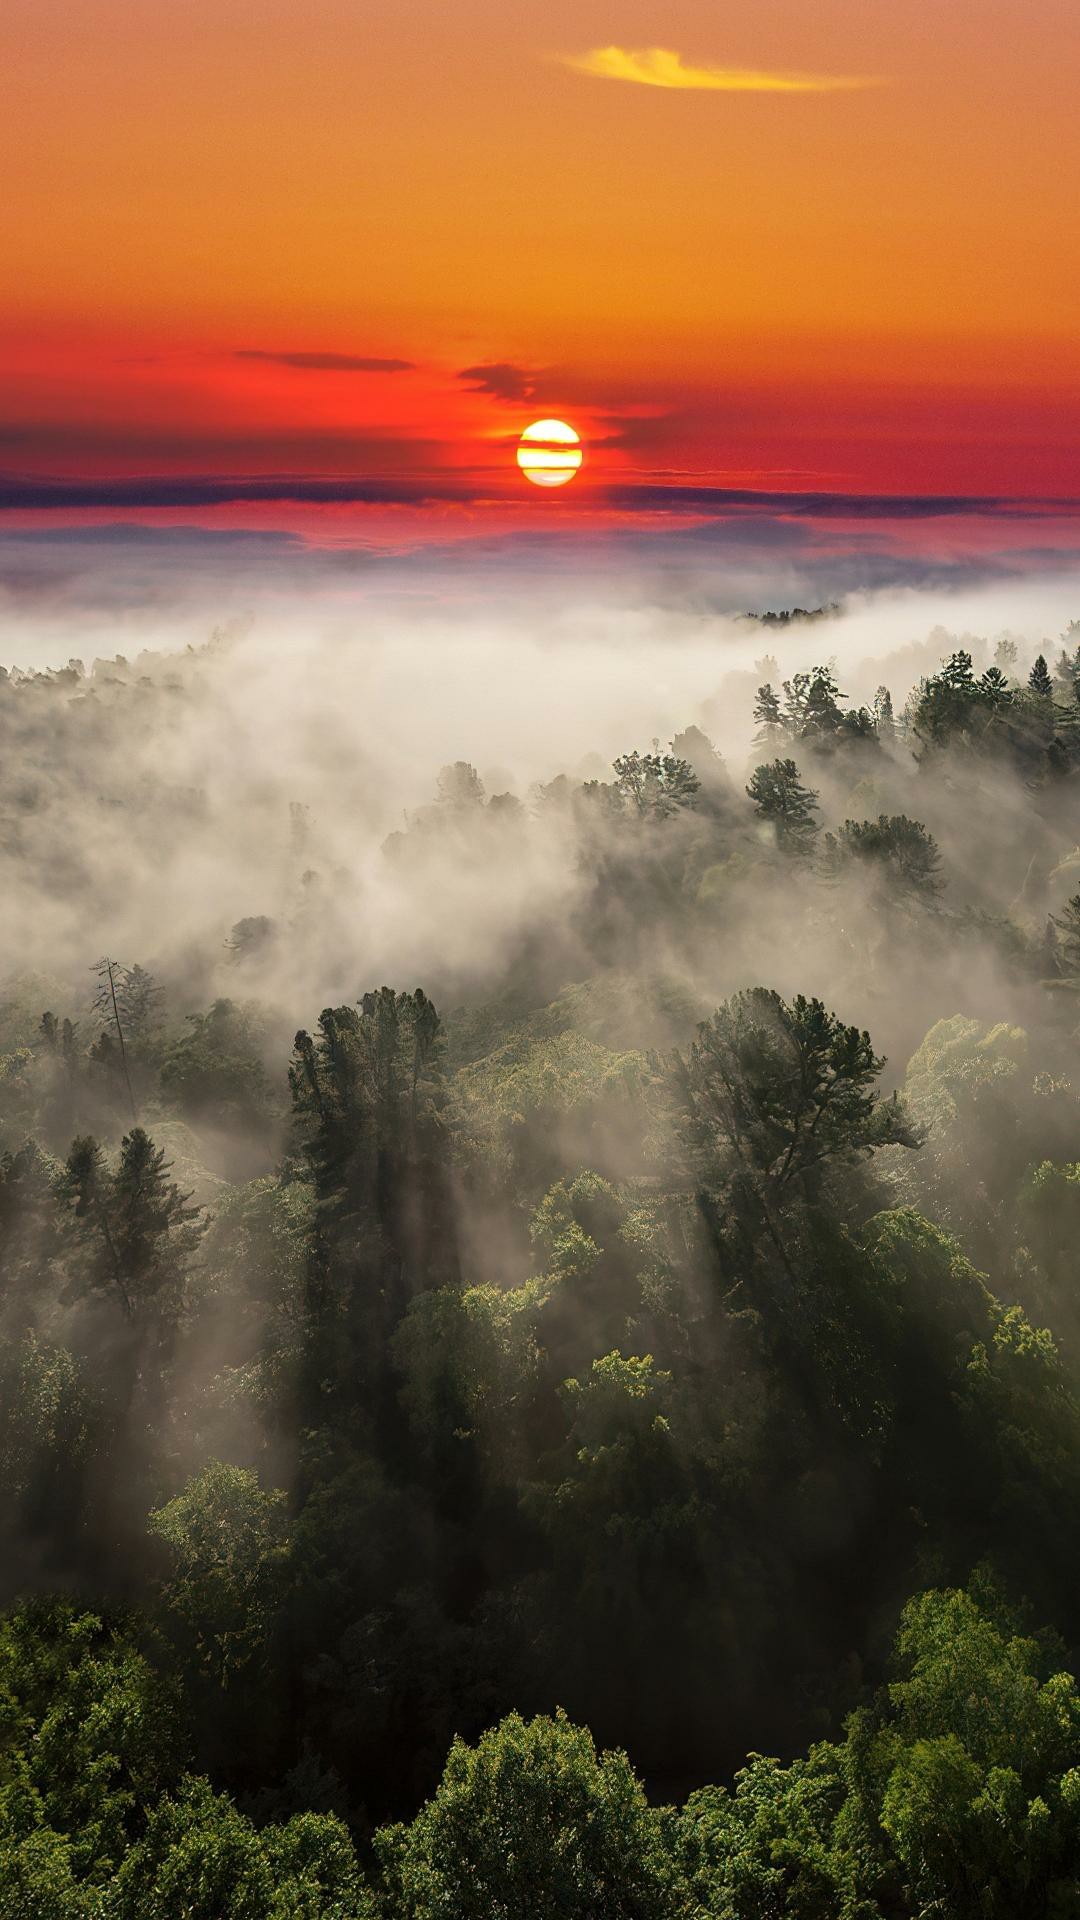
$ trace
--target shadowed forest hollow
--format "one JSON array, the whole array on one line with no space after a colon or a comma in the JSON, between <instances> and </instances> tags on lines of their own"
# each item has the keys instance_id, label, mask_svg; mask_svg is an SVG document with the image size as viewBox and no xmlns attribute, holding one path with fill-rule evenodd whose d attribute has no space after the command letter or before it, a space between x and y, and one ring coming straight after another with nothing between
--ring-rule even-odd
<instances>
[{"instance_id":1,"label":"shadowed forest hollow","mask_svg":"<svg viewBox=\"0 0 1080 1920\"><path fill-rule=\"evenodd\" d=\"M0 675L0 1920L1017 1920L1080 1915L1080 621L1049 641L935 631L860 662L834 612L732 623L629 701L598 671L565 687L565 720L503 742L494 710L435 756L423 646L402 666L264 652L242 627L187 650ZM484 654L463 655L457 712L484 705ZM407 713L394 739L380 733L380 701Z\"/></svg>"}]
</instances>

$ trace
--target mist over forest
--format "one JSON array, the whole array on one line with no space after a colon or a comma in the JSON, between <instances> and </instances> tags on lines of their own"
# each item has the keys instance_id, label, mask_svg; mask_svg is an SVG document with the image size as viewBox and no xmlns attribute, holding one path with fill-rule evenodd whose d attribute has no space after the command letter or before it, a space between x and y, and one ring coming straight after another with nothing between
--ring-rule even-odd
<instances>
[{"instance_id":1,"label":"mist over forest","mask_svg":"<svg viewBox=\"0 0 1080 1920\"><path fill-rule=\"evenodd\" d=\"M351 586L212 611L168 577L72 619L64 582L29 569L8 603L0 726L0 1920L525 1920L897 1920L1080 1915L1080 1056L1080 590L1067 578L975 580L788 602L750 597L766 566L758 554L719 604L705 586L526 595L511 577L483 603Z\"/></svg>"}]
</instances>

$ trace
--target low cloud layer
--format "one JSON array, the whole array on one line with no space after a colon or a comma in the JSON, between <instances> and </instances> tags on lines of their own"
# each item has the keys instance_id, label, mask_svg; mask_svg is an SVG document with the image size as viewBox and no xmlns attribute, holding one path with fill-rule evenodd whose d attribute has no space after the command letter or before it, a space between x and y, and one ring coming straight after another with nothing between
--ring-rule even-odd
<instances>
[{"instance_id":1,"label":"low cloud layer","mask_svg":"<svg viewBox=\"0 0 1080 1920\"><path fill-rule=\"evenodd\" d=\"M910 688L959 643L987 662L1004 626L1016 636L1022 661L1054 647L1080 604L1080 576L852 596L839 614L783 625L736 619L730 604L791 604L774 552L697 568L601 567L556 579L547 553L531 576L518 559L507 570L381 561L354 552L313 554L279 536L221 535L212 567L205 535L101 533L24 539L3 610L3 657L13 666L61 669L54 679L0 684L6 726L4 780L13 831L0 859L6 913L0 937L0 973L39 971L60 984L43 989L62 1006L85 989L85 968L104 950L161 973L180 1008L255 994L279 1014L282 1032L379 980L424 985L443 1005L491 988L523 952L552 942L552 966L571 980L584 965L573 944L580 880L577 815L536 800L540 788L609 779L614 757L700 726L724 755L733 803L745 808L756 686L832 658L851 701L865 704L885 682L899 710ZM918 1010L866 1004L847 926L823 925L819 949L782 958L782 927L770 912L740 910L715 958L687 983L704 1003L759 977L840 997L896 1051L917 1037ZM1005 911L1019 882L989 859L967 869L949 838L958 803L927 782L919 803L942 846L956 899ZM487 794L513 798L466 820L436 801L441 768L472 765ZM882 809L877 790L852 792L822 768L825 823ZM240 963L233 931L241 921L262 929L258 954ZM1010 787L1009 814L1023 842L1030 801ZM987 958L987 1004L1002 987L996 961Z\"/></svg>"},{"instance_id":2,"label":"low cloud layer","mask_svg":"<svg viewBox=\"0 0 1080 1920\"><path fill-rule=\"evenodd\" d=\"M509 640L524 618L527 630L626 615L649 618L656 608L694 622L753 609L833 603L859 609L872 594L879 621L894 605L917 632L919 625L1037 626L1043 607L1049 634L1080 605L1080 534L1066 546L1053 520L993 518L838 522L763 511L735 511L702 521L613 525L590 536L508 523L436 540L428 528L393 547L367 538L359 514L325 545L286 528L122 523L22 527L0 521L0 662L30 667L62 666L70 656L202 642L214 627L239 615L291 635L301 649L330 622L348 623L351 643L377 644L385 620L432 610L454 617L498 617Z\"/></svg>"}]
</instances>

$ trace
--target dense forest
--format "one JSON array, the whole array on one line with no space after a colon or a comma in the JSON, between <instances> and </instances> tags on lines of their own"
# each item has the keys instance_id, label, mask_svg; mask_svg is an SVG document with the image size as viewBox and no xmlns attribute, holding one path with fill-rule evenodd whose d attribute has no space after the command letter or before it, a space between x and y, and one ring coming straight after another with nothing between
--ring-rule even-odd
<instances>
[{"instance_id":1,"label":"dense forest","mask_svg":"<svg viewBox=\"0 0 1080 1920\"><path fill-rule=\"evenodd\" d=\"M1080 625L1050 645L933 634L910 681L849 697L836 661L782 671L772 655L699 700L670 739L633 742L527 781L454 760L405 804L351 748L335 694L292 718L302 740L253 760L237 644L0 677L0 1527L0 1920L1037 1920L1080 1915L1080 1098ZM832 608L817 622L762 623L757 642L824 652L843 623Z\"/></svg>"}]
</instances>

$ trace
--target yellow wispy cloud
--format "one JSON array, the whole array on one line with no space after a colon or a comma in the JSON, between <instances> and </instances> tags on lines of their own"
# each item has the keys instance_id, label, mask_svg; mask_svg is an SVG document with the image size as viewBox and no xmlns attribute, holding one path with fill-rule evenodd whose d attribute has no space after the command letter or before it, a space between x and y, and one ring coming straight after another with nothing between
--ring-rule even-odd
<instances>
[{"instance_id":1,"label":"yellow wispy cloud","mask_svg":"<svg viewBox=\"0 0 1080 1920\"><path fill-rule=\"evenodd\" d=\"M612 45L577 55L562 56L562 63L574 70L596 77L668 89L737 92L807 93L851 90L881 84L880 80L866 76L837 76L766 71L710 65L685 65L679 52L662 48L630 49Z\"/></svg>"}]
</instances>

